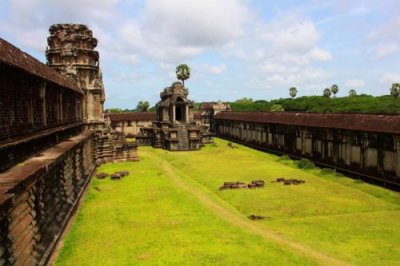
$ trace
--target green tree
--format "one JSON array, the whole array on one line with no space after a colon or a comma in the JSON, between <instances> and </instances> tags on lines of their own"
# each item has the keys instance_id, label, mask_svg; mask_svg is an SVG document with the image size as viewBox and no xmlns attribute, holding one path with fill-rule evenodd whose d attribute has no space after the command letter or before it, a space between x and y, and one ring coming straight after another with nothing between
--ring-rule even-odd
<instances>
[{"instance_id":1,"label":"green tree","mask_svg":"<svg viewBox=\"0 0 400 266\"><path fill-rule=\"evenodd\" d=\"M289 89L289 93L292 98L295 98L297 94L297 88L296 87L292 87Z\"/></svg>"},{"instance_id":2,"label":"green tree","mask_svg":"<svg viewBox=\"0 0 400 266\"><path fill-rule=\"evenodd\" d=\"M190 67L186 64L181 64L176 67L176 71L177 79L181 80L183 84L183 86L185 86L184 81L190 78Z\"/></svg>"},{"instance_id":3,"label":"green tree","mask_svg":"<svg viewBox=\"0 0 400 266\"><path fill-rule=\"evenodd\" d=\"M329 98L330 97L332 93L330 89L329 88L325 88L323 91L323 96Z\"/></svg>"},{"instance_id":4,"label":"green tree","mask_svg":"<svg viewBox=\"0 0 400 266\"><path fill-rule=\"evenodd\" d=\"M243 97L245 98L241 98L235 101L235 103L253 103L253 99L251 98Z\"/></svg>"},{"instance_id":5,"label":"green tree","mask_svg":"<svg viewBox=\"0 0 400 266\"><path fill-rule=\"evenodd\" d=\"M400 94L400 83L393 83L391 89L390 88L390 93L393 97L398 98Z\"/></svg>"},{"instance_id":6,"label":"green tree","mask_svg":"<svg viewBox=\"0 0 400 266\"><path fill-rule=\"evenodd\" d=\"M333 94L335 98L337 93L338 93L339 89L338 85L335 84L331 86L331 91Z\"/></svg>"},{"instance_id":7,"label":"green tree","mask_svg":"<svg viewBox=\"0 0 400 266\"><path fill-rule=\"evenodd\" d=\"M354 89L350 89L352 90L349 90L348 95L349 93L349 97L356 96L357 94L357 93Z\"/></svg>"},{"instance_id":8,"label":"green tree","mask_svg":"<svg viewBox=\"0 0 400 266\"><path fill-rule=\"evenodd\" d=\"M119 108L109 108L111 109L106 110L107 112L112 113L120 113L123 111Z\"/></svg>"},{"instance_id":9,"label":"green tree","mask_svg":"<svg viewBox=\"0 0 400 266\"><path fill-rule=\"evenodd\" d=\"M139 101L137 105L136 110L142 112L147 112L149 108L150 105L148 101Z\"/></svg>"},{"instance_id":10,"label":"green tree","mask_svg":"<svg viewBox=\"0 0 400 266\"><path fill-rule=\"evenodd\" d=\"M270 109L271 113L272 112L284 111L284 109L282 105L278 104L273 104Z\"/></svg>"}]
</instances>

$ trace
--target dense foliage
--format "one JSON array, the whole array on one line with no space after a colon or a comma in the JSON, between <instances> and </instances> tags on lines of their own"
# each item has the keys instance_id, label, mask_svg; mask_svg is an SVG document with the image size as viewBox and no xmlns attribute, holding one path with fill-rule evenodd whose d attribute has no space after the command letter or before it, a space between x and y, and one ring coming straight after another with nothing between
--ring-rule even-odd
<instances>
[{"instance_id":1,"label":"dense foliage","mask_svg":"<svg viewBox=\"0 0 400 266\"><path fill-rule=\"evenodd\" d=\"M147 112L149 108L150 105L148 101L139 101L136 108L136 111L143 112Z\"/></svg>"},{"instance_id":2,"label":"dense foliage","mask_svg":"<svg viewBox=\"0 0 400 266\"><path fill-rule=\"evenodd\" d=\"M176 71L177 79L181 80L183 84L184 87L185 85L185 80L189 79L190 77L190 67L186 64L181 64L176 67Z\"/></svg>"},{"instance_id":3,"label":"dense foliage","mask_svg":"<svg viewBox=\"0 0 400 266\"><path fill-rule=\"evenodd\" d=\"M272 100L272 101L261 100L253 101L244 101L241 99L237 101L230 103L232 111L241 111L245 112L256 111L271 111L271 108L275 105L281 105L285 111L312 112L353 112L376 113L400 113L400 100L392 96L380 96L376 97L367 95L353 95L350 97L342 97L332 98L320 96L305 96L294 99L289 98Z\"/></svg>"}]
</instances>

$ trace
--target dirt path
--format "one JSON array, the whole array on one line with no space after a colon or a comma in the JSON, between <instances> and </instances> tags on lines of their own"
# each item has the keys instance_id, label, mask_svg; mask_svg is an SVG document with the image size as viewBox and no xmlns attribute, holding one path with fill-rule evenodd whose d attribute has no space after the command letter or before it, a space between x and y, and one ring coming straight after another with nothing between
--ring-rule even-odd
<instances>
[{"instance_id":1,"label":"dirt path","mask_svg":"<svg viewBox=\"0 0 400 266\"><path fill-rule=\"evenodd\" d=\"M201 203L218 216L231 224L244 230L247 232L251 232L262 237L267 240L276 242L280 244L301 252L307 257L311 258L312 260L321 265L352 265L348 263L337 259L306 246L299 243L293 242L274 232L265 228L254 222L249 221L248 219L228 209L221 205L205 193L190 186L181 176L183 173L166 160L154 153L150 151L147 155L160 163L160 166L164 171L178 187L186 191L196 197Z\"/></svg>"}]
</instances>

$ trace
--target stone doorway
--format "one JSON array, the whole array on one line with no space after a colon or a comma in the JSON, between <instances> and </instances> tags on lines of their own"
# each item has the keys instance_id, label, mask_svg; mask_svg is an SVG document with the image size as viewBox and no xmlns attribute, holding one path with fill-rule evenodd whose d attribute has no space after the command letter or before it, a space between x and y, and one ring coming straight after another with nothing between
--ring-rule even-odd
<instances>
[{"instance_id":1,"label":"stone doorway","mask_svg":"<svg viewBox=\"0 0 400 266\"><path fill-rule=\"evenodd\" d=\"M175 105L175 121L182 123L185 123L186 121L186 107L185 103L182 98L178 98Z\"/></svg>"}]
</instances>

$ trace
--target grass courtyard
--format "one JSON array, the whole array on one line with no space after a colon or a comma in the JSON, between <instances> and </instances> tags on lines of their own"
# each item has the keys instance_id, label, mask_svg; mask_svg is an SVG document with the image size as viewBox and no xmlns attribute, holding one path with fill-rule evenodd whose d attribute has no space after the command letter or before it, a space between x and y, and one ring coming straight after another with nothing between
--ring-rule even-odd
<instances>
[{"instance_id":1,"label":"grass courtyard","mask_svg":"<svg viewBox=\"0 0 400 266\"><path fill-rule=\"evenodd\" d=\"M119 181L93 179L75 220L65 238L56 262L57 265L300 265L400 265L400 194L316 168L307 170L298 169L296 162L234 144L239 148L231 149L224 140L216 139L216 143L195 152L173 152L147 147L139 147L140 162L108 164L101 166L97 171L110 173L127 169L131 174ZM256 179L266 180L265 188L218 191L224 181L239 181L250 182ZM295 186L285 186L280 183L269 183L279 177L304 179L306 184ZM264 220L252 221L246 217L253 214L268 217Z\"/></svg>"}]
</instances>

